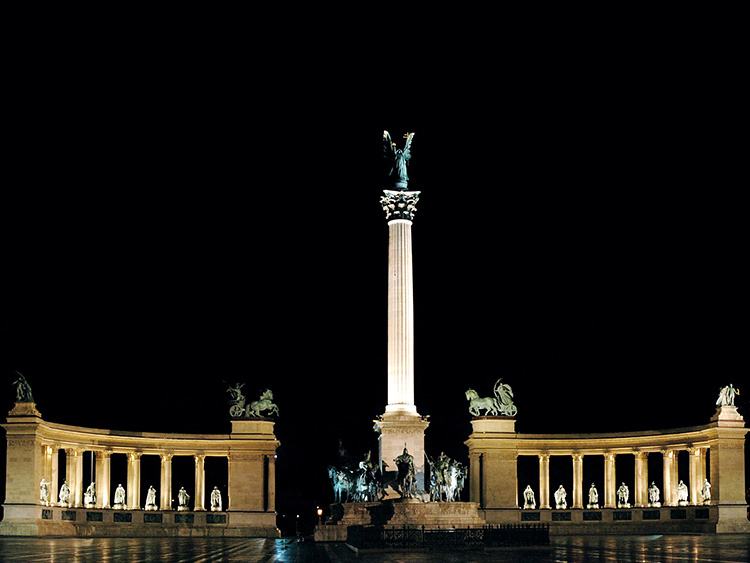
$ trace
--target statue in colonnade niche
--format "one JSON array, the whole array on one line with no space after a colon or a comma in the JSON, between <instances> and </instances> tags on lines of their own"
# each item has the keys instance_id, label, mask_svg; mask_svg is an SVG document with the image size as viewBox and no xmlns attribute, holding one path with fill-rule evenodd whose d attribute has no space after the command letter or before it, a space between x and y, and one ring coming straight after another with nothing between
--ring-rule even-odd
<instances>
[{"instance_id":1,"label":"statue in colonnade niche","mask_svg":"<svg viewBox=\"0 0 750 563\"><path fill-rule=\"evenodd\" d=\"M648 490L649 504L648 502L649 507L661 507L660 498L660 489L656 486L654 481L651 482L653 483L649 486Z\"/></svg>"},{"instance_id":2,"label":"statue in colonnade niche","mask_svg":"<svg viewBox=\"0 0 750 563\"><path fill-rule=\"evenodd\" d=\"M118 509L124 509L126 501L126 492L122 485L123 484L119 484L115 491L113 508Z\"/></svg>"},{"instance_id":3,"label":"statue in colonnade niche","mask_svg":"<svg viewBox=\"0 0 750 563\"><path fill-rule=\"evenodd\" d=\"M563 486L561 484L554 494L554 497L556 505L556 509L567 509L567 503L566 499L567 493Z\"/></svg>"},{"instance_id":4,"label":"statue in colonnade niche","mask_svg":"<svg viewBox=\"0 0 750 563\"><path fill-rule=\"evenodd\" d=\"M711 486L708 479L704 479L704 483L701 490L701 494L703 498L703 503L708 504L711 499Z\"/></svg>"},{"instance_id":5,"label":"statue in colonnade niche","mask_svg":"<svg viewBox=\"0 0 750 563\"><path fill-rule=\"evenodd\" d=\"M739 389L734 389L732 382L727 386L723 387L720 391L718 398L716 402L716 406L722 407L727 406L735 406L735 396L740 394Z\"/></svg>"},{"instance_id":6,"label":"statue in colonnade niche","mask_svg":"<svg viewBox=\"0 0 750 563\"><path fill-rule=\"evenodd\" d=\"M222 500L220 491L217 486L214 486L210 496L210 507L211 511L222 511Z\"/></svg>"},{"instance_id":7,"label":"statue in colonnade niche","mask_svg":"<svg viewBox=\"0 0 750 563\"><path fill-rule=\"evenodd\" d=\"M40 502L45 506L49 506L49 482L48 484L43 477L40 484Z\"/></svg>"},{"instance_id":8,"label":"statue in colonnade niche","mask_svg":"<svg viewBox=\"0 0 750 563\"><path fill-rule=\"evenodd\" d=\"M676 490L678 498L678 504L681 506L686 506L688 503L688 488L686 484L681 480L680 480Z\"/></svg>"},{"instance_id":9,"label":"statue in colonnade niche","mask_svg":"<svg viewBox=\"0 0 750 563\"><path fill-rule=\"evenodd\" d=\"M150 485L147 493L145 510L149 510L154 511L158 510L158 507L156 503L156 489L151 485Z\"/></svg>"},{"instance_id":10,"label":"statue in colonnade niche","mask_svg":"<svg viewBox=\"0 0 750 563\"><path fill-rule=\"evenodd\" d=\"M186 491L184 487L181 487L178 493L178 511L186 511L190 509L188 504L190 499L190 495Z\"/></svg>"},{"instance_id":11,"label":"statue in colonnade niche","mask_svg":"<svg viewBox=\"0 0 750 563\"><path fill-rule=\"evenodd\" d=\"M16 386L16 402L34 402L33 396L31 388L29 384L23 375L20 372L16 371L15 372L18 376L17 380L12 383Z\"/></svg>"},{"instance_id":12,"label":"statue in colonnade niche","mask_svg":"<svg viewBox=\"0 0 750 563\"><path fill-rule=\"evenodd\" d=\"M97 498L95 486L95 483L92 481L85 491L84 496L84 505L87 509L95 506Z\"/></svg>"},{"instance_id":13,"label":"statue in colonnade niche","mask_svg":"<svg viewBox=\"0 0 750 563\"><path fill-rule=\"evenodd\" d=\"M511 386L506 383L502 383L502 377L495 384L493 390L495 397L487 397L481 398L476 391L472 389L468 389L465 394L466 398L469 402L469 411L474 416L480 416L480 410L484 410L486 415L492 415L515 416L517 413L517 409L513 402L513 392Z\"/></svg>"},{"instance_id":14,"label":"statue in colonnade niche","mask_svg":"<svg viewBox=\"0 0 750 563\"><path fill-rule=\"evenodd\" d=\"M630 508L629 497L629 489L623 481L620 486L617 490L617 508Z\"/></svg>"},{"instance_id":15,"label":"statue in colonnade niche","mask_svg":"<svg viewBox=\"0 0 750 563\"><path fill-rule=\"evenodd\" d=\"M587 507L589 509L599 509L599 504L598 502L599 498L598 491L596 488L593 482L589 490L589 499Z\"/></svg>"},{"instance_id":16,"label":"statue in colonnade niche","mask_svg":"<svg viewBox=\"0 0 750 563\"><path fill-rule=\"evenodd\" d=\"M70 500L71 492L70 488L67 483L67 480L65 479L60 489L59 496L59 505L62 507L70 507Z\"/></svg>"},{"instance_id":17,"label":"statue in colonnade niche","mask_svg":"<svg viewBox=\"0 0 750 563\"><path fill-rule=\"evenodd\" d=\"M528 484L524 491L524 504L523 509L535 509L536 507L535 495L533 490L531 488Z\"/></svg>"}]
</instances>

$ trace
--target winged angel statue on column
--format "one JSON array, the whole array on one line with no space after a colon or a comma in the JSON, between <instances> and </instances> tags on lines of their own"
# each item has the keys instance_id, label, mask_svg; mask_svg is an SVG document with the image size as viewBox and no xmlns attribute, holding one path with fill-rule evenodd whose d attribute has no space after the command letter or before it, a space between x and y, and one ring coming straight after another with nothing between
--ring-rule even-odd
<instances>
[{"instance_id":1,"label":"winged angel statue on column","mask_svg":"<svg viewBox=\"0 0 750 563\"><path fill-rule=\"evenodd\" d=\"M408 185L407 162L411 159L410 148L415 133L406 133L403 137L407 140L403 149L397 149L388 131L384 131L383 137L384 147L384 157L393 163L388 176L395 176L395 188L399 190L406 190Z\"/></svg>"}]
</instances>

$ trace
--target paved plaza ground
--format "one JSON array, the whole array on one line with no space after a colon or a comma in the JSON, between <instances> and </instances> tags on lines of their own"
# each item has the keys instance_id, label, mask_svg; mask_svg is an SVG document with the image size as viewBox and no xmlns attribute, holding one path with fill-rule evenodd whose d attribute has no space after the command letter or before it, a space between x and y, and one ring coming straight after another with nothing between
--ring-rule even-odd
<instances>
[{"instance_id":1,"label":"paved plaza ground","mask_svg":"<svg viewBox=\"0 0 750 563\"><path fill-rule=\"evenodd\" d=\"M750 559L750 535L711 536L641 536L552 538L550 548L514 549L488 552L470 551L447 553L428 552L424 553L406 552L357 555L341 544L316 544L311 541L298 542L292 539L142 538L18 538L0 537L0 562L99 563L119 562L138 563L168 562L173 563L245 562L258 563L331 563L352 562L383 563L471 563L475 562L524 563L558 562L562 563L607 562L626 563L679 562L702 563L747 563Z\"/></svg>"}]
</instances>

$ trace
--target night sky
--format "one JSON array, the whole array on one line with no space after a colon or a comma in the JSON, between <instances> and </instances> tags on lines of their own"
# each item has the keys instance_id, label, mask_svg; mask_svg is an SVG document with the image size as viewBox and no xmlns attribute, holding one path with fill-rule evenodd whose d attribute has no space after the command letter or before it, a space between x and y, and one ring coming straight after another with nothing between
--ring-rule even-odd
<instances>
[{"instance_id":1,"label":"night sky","mask_svg":"<svg viewBox=\"0 0 750 563\"><path fill-rule=\"evenodd\" d=\"M0 210L3 226L3 294L0 316L0 357L6 409L12 408L14 369L26 375L44 419L60 423L137 431L228 433L228 383L244 382L249 400L271 387L281 412L278 424L278 512L306 512L332 502L325 466L335 462L339 438L357 459L377 445L371 422L386 406L387 278L388 227L378 201L385 184L380 153L384 127L397 140L414 130L410 189L422 191L413 227L417 409L432 418L426 437L427 453L467 460L465 441L471 429L464 391L470 386L487 396L500 376L514 388L519 432L603 432L707 424L720 387L731 382L742 390L738 404L746 406L748 320L746 154L740 150L736 83L704 66L695 73L594 65L544 75L464 84L457 95L412 95L395 110L346 90L313 99L288 80L254 89L198 87L172 76L106 73L87 81L84 72L55 71L55 62L48 63L55 89L21 91L29 111L8 155L11 169Z\"/></svg>"}]
</instances>

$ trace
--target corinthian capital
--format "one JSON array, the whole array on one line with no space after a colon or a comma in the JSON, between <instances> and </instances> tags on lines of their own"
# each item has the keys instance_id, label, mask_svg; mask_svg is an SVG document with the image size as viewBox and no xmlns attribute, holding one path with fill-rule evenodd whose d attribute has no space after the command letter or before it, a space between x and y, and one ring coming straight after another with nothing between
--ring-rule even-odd
<instances>
[{"instance_id":1,"label":"corinthian capital","mask_svg":"<svg viewBox=\"0 0 750 563\"><path fill-rule=\"evenodd\" d=\"M400 191L384 190L384 196L381 196L380 202L384 211L386 212L386 220L391 220L402 219L412 221L417 210L416 207L421 192L417 191Z\"/></svg>"}]
</instances>

